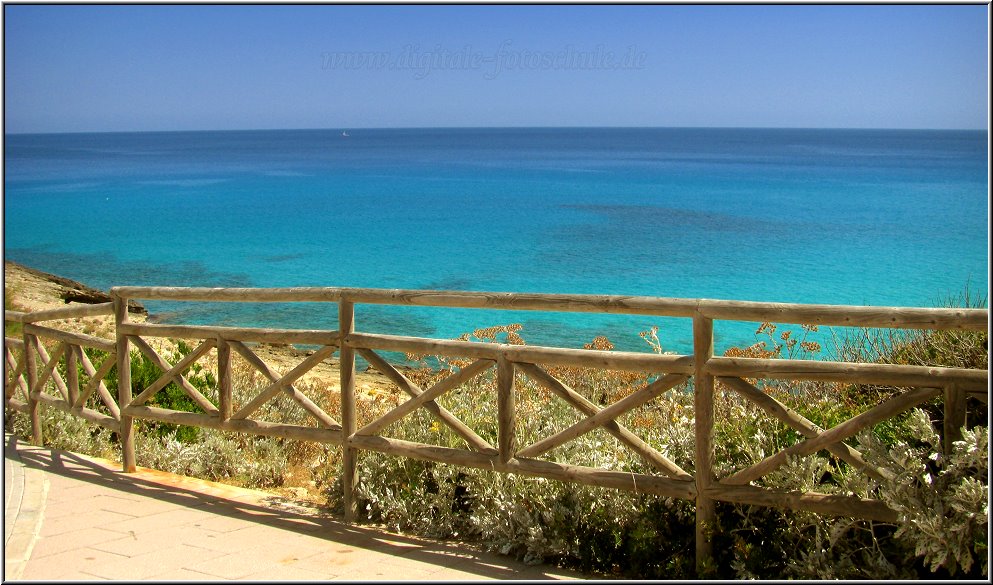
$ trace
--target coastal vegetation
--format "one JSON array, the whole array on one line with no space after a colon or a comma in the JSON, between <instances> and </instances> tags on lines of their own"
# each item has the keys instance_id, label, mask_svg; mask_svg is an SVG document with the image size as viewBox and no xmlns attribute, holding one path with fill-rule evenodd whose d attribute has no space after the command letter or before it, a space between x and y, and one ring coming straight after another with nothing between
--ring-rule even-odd
<instances>
[{"instance_id":1,"label":"coastal vegetation","mask_svg":"<svg viewBox=\"0 0 993 585\"><path fill-rule=\"evenodd\" d=\"M974 407L957 437L946 437L938 399L860 433L852 442L868 462L892 479L877 482L824 452L795 459L758 481L765 487L882 499L899 514L896 522L833 518L806 512L718 502L714 539L715 563L704 576L720 578L894 579L988 577L988 439L986 406ZM359 508L363 519L402 532L472 541L531 562L556 562L595 574L633 578L676 579L694 577L694 507L688 501L363 452L360 459ZM339 513L343 510L339 446L245 435L138 420L137 464L202 478L314 496ZM859 330L826 348L808 338L818 328L805 324L797 330L763 322L752 345L727 349L724 355L776 359L810 359L828 351L849 361L988 369L988 332ZM802 436L719 384L717 389L715 435L717 474L724 476L801 440ZM761 390L824 429L863 412L899 391L895 387L847 383L752 380ZM685 470L694 468L693 382L685 382L617 420ZM516 378L518 441L527 445L579 421L582 415L527 376ZM651 468L606 433L590 432L542 456L549 460L634 473L652 473ZM653 379L651 373L549 366L546 371L599 407L618 401ZM50 446L106 457L120 458L116 434L50 407L41 409L45 437ZM445 394L437 401L489 441L497 441L495 377L490 371ZM461 448L460 437L420 408L385 429L391 438ZM404 375L423 388L468 365L469 361L430 355L408 355ZM358 427L375 420L405 400L399 389L375 387L362 391L356 403ZM341 410L337 380L316 378L297 382L297 387L328 413ZM233 360L235 403L245 404L269 383L245 361ZM306 414L284 395L262 405L256 419L286 424L308 424ZM460 337L464 341L526 345L526 331L513 324L477 329ZM218 400L210 353L190 369L186 377L208 400ZM139 351L131 353L132 389L138 393L160 376L160 368ZM193 412L198 406L174 383L153 396L149 405ZM652 352L666 352L658 328L641 333ZM30 436L30 422L18 412L7 423L17 433ZM172 364L194 351L187 343L172 343ZM947 305L985 307L986 300L965 295ZM612 351L609 339L597 336L585 348ZM117 378L113 370L106 378L112 394ZM97 350L86 350L94 363L103 359ZM92 408L106 408L92 398Z\"/></svg>"}]
</instances>

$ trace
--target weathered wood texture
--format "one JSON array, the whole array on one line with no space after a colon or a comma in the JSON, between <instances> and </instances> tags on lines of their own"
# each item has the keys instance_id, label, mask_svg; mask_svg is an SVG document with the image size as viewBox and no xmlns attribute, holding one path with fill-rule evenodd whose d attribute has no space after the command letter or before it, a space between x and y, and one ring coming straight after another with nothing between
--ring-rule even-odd
<instances>
[{"instance_id":1,"label":"weathered wood texture","mask_svg":"<svg viewBox=\"0 0 993 585\"><path fill-rule=\"evenodd\" d=\"M493 309L632 314L684 317L699 315L712 319L866 327L986 330L988 317L986 309L946 309L828 305L810 305L719 300L610 295L579 295L499 292L481 292L315 287L249 289L243 288L118 287L114 287L111 292L125 297L152 300L219 301L236 302L336 302L343 299L353 303Z\"/></svg>"},{"instance_id":2,"label":"weathered wood texture","mask_svg":"<svg viewBox=\"0 0 993 585\"><path fill-rule=\"evenodd\" d=\"M111 411L113 418L120 419L120 408L102 380L116 364L116 354L110 353L104 360L99 369L95 368L85 353L79 346L74 346L84 370L90 378L73 405L75 407L83 407L90 396L96 391L104 404Z\"/></svg>"},{"instance_id":3,"label":"weathered wood texture","mask_svg":"<svg viewBox=\"0 0 993 585\"><path fill-rule=\"evenodd\" d=\"M34 350L42 359L42 367L40 373L31 388L31 395L35 396L42 393L49 379L53 380L56 388L61 394L64 399L67 399L68 393L67 388L60 374L56 369L59 361L66 350L66 343L60 342L50 357L47 351L35 336L34 341Z\"/></svg>"},{"instance_id":4,"label":"weathered wood texture","mask_svg":"<svg viewBox=\"0 0 993 585\"><path fill-rule=\"evenodd\" d=\"M222 422L231 419L233 411L233 398L231 358L231 348L228 342L222 339L218 339L216 343L217 345L217 366L218 374L217 378L218 400L218 405L219 415Z\"/></svg>"},{"instance_id":5,"label":"weathered wood texture","mask_svg":"<svg viewBox=\"0 0 993 585\"><path fill-rule=\"evenodd\" d=\"M433 399L423 402L422 407L432 413L439 421L443 423L465 440L470 447L477 451L489 454L498 452L495 448L466 425L454 415L446 409L437 404ZM423 391L385 360L371 350L365 349L358 349L359 354L375 368L389 378L402 390L413 397L418 397Z\"/></svg>"},{"instance_id":6,"label":"weathered wood texture","mask_svg":"<svg viewBox=\"0 0 993 585\"><path fill-rule=\"evenodd\" d=\"M499 461L504 465L515 457L517 445L516 418L515 373L515 368L514 364L501 355L497 360L497 401L498 409L497 420Z\"/></svg>"},{"instance_id":7,"label":"weathered wood texture","mask_svg":"<svg viewBox=\"0 0 993 585\"><path fill-rule=\"evenodd\" d=\"M24 331L39 337L43 337L77 345L88 347L110 352L114 351L116 347L114 342L97 337L79 333L65 331L29 323L24 325Z\"/></svg>"},{"instance_id":8,"label":"weathered wood texture","mask_svg":"<svg viewBox=\"0 0 993 585\"><path fill-rule=\"evenodd\" d=\"M252 400L232 416L233 419L246 419L259 408L279 393L287 389L294 382L321 362L330 357L335 351L335 347L327 346L319 349L312 354L286 374L273 382ZM291 396L301 402L302 394L294 389L289 391ZM317 407L307 399L305 403L315 408ZM324 412L317 409L322 415Z\"/></svg>"},{"instance_id":9,"label":"weathered wood texture","mask_svg":"<svg viewBox=\"0 0 993 585\"><path fill-rule=\"evenodd\" d=\"M212 339L206 339L197 347L174 365L165 370L159 378L146 388L137 396L133 398L130 404L136 406L142 405L150 399L158 392L177 380L192 364L203 356L216 345L216 341Z\"/></svg>"},{"instance_id":10,"label":"weathered wood texture","mask_svg":"<svg viewBox=\"0 0 993 585\"><path fill-rule=\"evenodd\" d=\"M426 403L439 397L448 391L457 387L490 368L495 363L489 360L477 360L435 384L427 390L399 405L389 412L355 432L359 435L372 435L376 434L389 425L397 421Z\"/></svg>"},{"instance_id":11,"label":"weathered wood texture","mask_svg":"<svg viewBox=\"0 0 993 585\"><path fill-rule=\"evenodd\" d=\"M706 373L718 376L796 380L813 380L901 386L943 387L949 384L958 384L962 389L975 390L986 389L988 385L988 371L971 369L921 366L801 360L713 357L706 361Z\"/></svg>"},{"instance_id":12,"label":"weathered wood texture","mask_svg":"<svg viewBox=\"0 0 993 585\"><path fill-rule=\"evenodd\" d=\"M774 398L743 380L739 378L720 377L720 381L737 392L772 416L783 422L806 437L811 438L819 436L823 431L813 423L801 415L790 409ZM885 470L874 467L865 462L860 453L843 442L826 445L826 449L846 462L865 472L878 481L885 481L892 478L892 474Z\"/></svg>"},{"instance_id":13,"label":"weathered wood texture","mask_svg":"<svg viewBox=\"0 0 993 585\"><path fill-rule=\"evenodd\" d=\"M685 471L672 461L657 451L636 435L614 420L604 421L602 427L655 468L675 478L683 480L692 480L692 476ZM599 407L555 378L539 367L533 364L519 363L516 367L531 378L563 399L589 417L594 416L603 411Z\"/></svg>"},{"instance_id":14,"label":"weathered wood texture","mask_svg":"<svg viewBox=\"0 0 993 585\"><path fill-rule=\"evenodd\" d=\"M73 407L67 402L56 397L46 394L39 394L37 397L38 401L74 415L115 432L119 430L120 423L118 419L101 413L92 409Z\"/></svg>"},{"instance_id":15,"label":"weathered wood texture","mask_svg":"<svg viewBox=\"0 0 993 585\"><path fill-rule=\"evenodd\" d=\"M931 388L916 388L899 395L895 396L859 415L815 436L793 446L778 452L747 468L734 473L721 481L722 485L744 485L776 469L785 463L789 457L807 455L834 444L854 435L862 430L910 409L940 394L942 390Z\"/></svg>"},{"instance_id":16,"label":"weathered wood texture","mask_svg":"<svg viewBox=\"0 0 993 585\"><path fill-rule=\"evenodd\" d=\"M971 398L976 400L984 404L988 404L989 392L988 390L984 391L967 391L966 394L967 398Z\"/></svg>"},{"instance_id":17,"label":"weathered wood texture","mask_svg":"<svg viewBox=\"0 0 993 585\"><path fill-rule=\"evenodd\" d=\"M318 421L319 425L328 428L340 428L341 425L290 383L281 384L281 389ZM284 377L274 370L245 345L238 341L225 341L251 365L263 374L271 382L281 381Z\"/></svg>"},{"instance_id":18,"label":"weathered wood texture","mask_svg":"<svg viewBox=\"0 0 993 585\"><path fill-rule=\"evenodd\" d=\"M491 343L483 343L452 340L440 340L378 334L354 333L345 337L345 343L353 347L394 351L424 355L441 355L496 360L501 357L516 363L533 363L632 371L683 373L690 374L693 370L693 358L689 356L647 354L641 353L538 347Z\"/></svg>"},{"instance_id":19,"label":"weathered wood texture","mask_svg":"<svg viewBox=\"0 0 993 585\"><path fill-rule=\"evenodd\" d=\"M354 436L347 442L354 447L422 460L457 465L501 472L507 472L598 486L693 500L695 489L692 481L667 478L621 471L614 471L521 458L515 458L503 463L499 454L485 454L470 451L417 443L376 436Z\"/></svg>"},{"instance_id":20,"label":"weathered wood texture","mask_svg":"<svg viewBox=\"0 0 993 585\"><path fill-rule=\"evenodd\" d=\"M160 337L182 339L199 339L212 338L226 340L280 344L323 345L337 345L339 341L338 331L252 328L209 326L175 325L126 323L120 329L123 333L133 336Z\"/></svg>"},{"instance_id":21,"label":"weathered wood texture","mask_svg":"<svg viewBox=\"0 0 993 585\"><path fill-rule=\"evenodd\" d=\"M708 496L709 491L714 479L714 399L715 381L712 373L707 371L706 366L714 352L713 319L698 314L693 317L693 343L695 360L694 379L695 482L696 490L695 545L696 555L696 566L698 573L702 573L713 557L712 534L716 520L716 509L714 499Z\"/></svg>"},{"instance_id":22,"label":"weathered wood texture","mask_svg":"<svg viewBox=\"0 0 993 585\"><path fill-rule=\"evenodd\" d=\"M118 384L118 403L122 411L120 419L119 435L122 448L122 470L126 473L133 473L137 470L134 437L134 426L133 417L124 414L123 410L131 404L132 399L130 349L130 337L121 329L128 322L128 299L116 294L112 294L114 306Z\"/></svg>"},{"instance_id":23,"label":"weathered wood texture","mask_svg":"<svg viewBox=\"0 0 993 585\"><path fill-rule=\"evenodd\" d=\"M844 496L804 492L783 492L750 486L714 484L705 495L713 499L729 502L808 511L833 516L854 517L891 523L897 521L897 512L887 507L883 502Z\"/></svg>"},{"instance_id":24,"label":"weathered wood texture","mask_svg":"<svg viewBox=\"0 0 993 585\"><path fill-rule=\"evenodd\" d=\"M38 342L36 338L29 333L24 332L24 354L28 393L28 415L30 419L32 434L32 441L35 446L43 446L43 431L40 418L39 403L33 392L37 381L37 350Z\"/></svg>"},{"instance_id":25,"label":"weathered wood texture","mask_svg":"<svg viewBox=\"0 0 993 585\"><path fill-rule=\"evenodd\" d=\"M66 379L68 392L67 401L70 405L76 404L79 394L79 380L77 363L78 361L77 355L73 349L79 346L68 346L66 354Z\"/></svg>"},{"instance_id":26,"label":"weathered wood texture","mask_svg":"<svg viewBox=\"0 0 993 585\"><path fill-rule=\"evenodd\" d=\"M953 452L954 441L962 440L962 428L966 423L966 416L967 412L966 405L966 392L954 384L944 387L944 412L942 445L944 454L948 456Z\"/></svg>"},{"instance_id":27,"label":"weathered wood texture","mask_svg":"<svg viewBox=\"0 0 993 585\"><path fill-rule=\"evenodd\" d=\"M320 428L281 424L263 421L231 419L223 422L218 415L212 415L184 412L145 406L130 406L121 410L125 416L158 421L171 424L206 427L221 430L244 432L259 435L280 437L288 439L305 440L326 443L342 443L341 428Z\"/></svg>"},{"instance_id":28,"label":"weathered wood texture","mask_svg":"<svg viewBox=\"0 0 993 585\"><path fill-rule=\"evenodd\" d=\"M159 355L149 344L139 337L130 337L130 341L163 372L158 382L164 381L163 387L170 382L175 382L200 408L209 413L217 413L217 407L205 397L171 364ZM181 360L180 363L187 360Z\"/></svg>"},{"instance_id":29,"label":"weathered wood texture","mask_svg":"<svg viewBox=\"0 0 993 585\"><path fill-rule=\"evenodd\" d=\"M99 303L101 304L76 306L54 309L35 311L29 313L25 313L13 311L5 311L5 316L6 320L17 321L23 323L34 323L42 321L109 315L113 314L113 302Z\"/></svg>"},{"instance_id":30,"label":"weathered wood texture","mask_svg":"<svg viewBox=\"0 0 993 585\"><path fill-rule=\"evenodd\" d=\"M555 434L539 441L519 451L519 456L532 458L564 444L608 422L613 422L617 417L654 399L670 389L687 380L688 376L676 374L668 374L613 404L605 408L599 410L594 414Z\"/></svg>"},{"instance_id":31,"label":"weathered wood texture","mask_svg":"<svg viewBox=\"0 0 993 585\"><path fill-rule=\"evenodd\" d=\"M357 463L358 451L350 442L357 428L355 393L355 350L346 344L341 344L339 351L339 373L341 404L341 431L343 443L342 456L342 482L344 515L346 522L354 522L358 517L358 485L359 479ZM354 303L343 300L338 303L339 328L341 338L353 333L355 316Z\"/></svg>"},{"instance_id":32,"label":"weathered wood texture","mask_svg":"<svg viewBox=\"0 0 993 585\"><path fill-rule=\"evenodd\" d=\"M9 346L5 347L5 359L6 365L5 374L9 376L9 380L5 380L5 399L10 400L15 394L16 390L21 389L26 398L29 391L26 383L24 374L25 368L25 360L23 356L23 341L20 346L21 359L18 360L14 355Z\"/></svg>"},{"instance_id":33,"label":"weathered wood texture","mask_svg":"<svg viewBox=\"0 0 993 585\"><path fill-rule=\"evenodd\" d=\"M897 515L882 502L835 495L787 492L748 485L794 457L825 449L876 480L885 481L890 475L865 463L860 453L843 442L847 437L944 393L946 448L958 435L969 398L988 403L988 370L820 361L714 357L714 320L726 320L882 328L988 330L987 309L942 309L793 304L610 295L568 295L319 287L255 289L236 288L113 287L110 303L33 312L5 311L5 320L23 323L23 339L5 338L6 406L31 416L33 440L42 441L38 403L66 410L89 421L120 432L125 471L135 470L133 418L342 445L345 519L357 518L358 453L364 449L417 459L694 500L697 512L696 545L698 568L712 560L711 537L717 500L892 522ZM354 311L357 303L483 309L650 315L693 318L693 355L666 355L482 343L357 332ZM339 331L129 323L129 299L232 302L309 302L338 303ZM806 439L718 481L714 474L714 404L717 379ZM826 431L741 378L827 381L898 386L910 389ZM694 473L687 472L615 420L693 376L695 430ZM522 449L517 445L516 372L526 375L578 410L586 418ZM535 459L598 427L604 429L666 477L576 466ZM603 409L550 375L542 365L642 372L662 377ZM492 445L435 401L445 393L496 366L496 393L479 399L497 401L497 446ZM355 362L357 352L411 398L362 428L356 429ZM475 361L425 390L416 385L374 350L471 358ZM340 355L341 423L335 420L293 386L294 381L338 350ZM422 407L466 441L467 450L421 444L380 436L385 429ZM312 345L321 347L286 374L276 372L244 344L248 342ZM239 354L270 381L269 386L235 412L231 383L231 351ZM317 421L318 428L250 420L248 416L283 391ZM215 406L185 379L182 372L217 347L219 404ZM43 326L39 321L114 314L115 341ZM132 344L163 370L161 378L132 398L129 351ZM179 412L143 405L157 392L175 381L206 413ZM142 336L201 340L200 346L173 366L152 349ZM116 363L119 392L116 402L102 381ZM111 355L96 368L81 348L97 348ZM96 392L111 416L83 407ZM59 342L50 357L38 337ZM63 379L57 368L65 358L69 374ZM76 369L77 363L89 379L84 385ZM53 386L59 396L44 393ZM20 387L25 400L14 397Z\"/></svg>"},{"instance_id":34,"label":"weathered wood texture","mask_svg":"<svg viewBox=\"0 0 993 585\"><path fill-rule=\"evenodd\" d=\"M7 401L6 405L10 408L24 414L30 414L30 407L28 403L14 398L12 398Z\"/></svg>"}]
</instances>

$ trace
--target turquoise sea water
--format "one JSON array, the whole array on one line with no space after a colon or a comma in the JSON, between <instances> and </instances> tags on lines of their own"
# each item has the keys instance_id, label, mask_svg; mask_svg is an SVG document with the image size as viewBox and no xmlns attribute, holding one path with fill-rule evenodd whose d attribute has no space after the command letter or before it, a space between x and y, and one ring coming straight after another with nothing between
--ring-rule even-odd
<instances>
[{"instance_id":1,"label":"turquoise sea water","mask_svg":"<svg viewBox=\"0 0 993 585\"><path fill-rule=\"evenodd\" d=\"M928 306L967 287L985 294L988 288L988 133L977 131L726 129L349 129L347 138L340 130L5 135L4 257L106 289L113 285L240 286L334 286L642 295L839 304ZM659 323L665 349L689 350L689 322L655 318L360 306L356 325L362 330L451 338L479 326L521 322L527 341L575 348L604 333L622 349L648 350L637 333ZM178 305L148 302L149 309L167 321L314 328L336 326L335 306ZM754 324L720 323L717 347L754 342Z\"/></svg>"}]
</instances>

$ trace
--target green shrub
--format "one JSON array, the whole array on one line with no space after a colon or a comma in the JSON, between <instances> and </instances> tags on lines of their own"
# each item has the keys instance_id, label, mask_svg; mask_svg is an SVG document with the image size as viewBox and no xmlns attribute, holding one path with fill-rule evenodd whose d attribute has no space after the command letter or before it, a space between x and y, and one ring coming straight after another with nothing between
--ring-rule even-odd
<instances>
[{"instance_id":1,"label":"green shrub","mask_svg":"<svg viewBox=\"0 0 993 585\"><path fill-rule=\"evenodd\" d=\"M283 482L283 474L287 461L277 439L247 436L220 432L213 429L202 429L196 442L178 440L176 433L161 435L146 435L137 447L136 456L140 465L182 475L197 477L214 481L235 480L245 485L260 488L281 486Z\"/></svg>"},{"instance_id":2,"label":"green shrub","mask_svg":"<svg viewBox=\"0 0 993 585\"><path fill-rule=\"evenodd\" d=\"M187 412L203 412L199 405L175 382L170 382L167 386L156 393L147 404L154 407ZM157 364L140 351L135 350L131 351L131 382L134 397L161 377L163 373ZM196 443L201 433L201 429L192 426L171 424L154 421L136 420L141 432L164 437L168 435L183 443ZM216 394L216 381L213 373L205 369L196 361L184 375L191 385L207 397ZM177 341L175 353L170 361L174 364L184 358L194 349L183 341Z\"/></svg>"},{"instance_id":3,"label":"green shrub","mask_svg":"<svg viewBox=\"0 0 993 585\"><path fill-rule=\"evenodd\" d=\"M39 413L45 445L54 449L66 450L104 458L119 459L121 451L116 433L58 409L40 406ZM29 416L15 411L9 420L8 429L13 433L26 439L31 437L31 425Z\"/></svg>"},{"instance_id":4,"label":"green shrub","mask_svg":"<svg viewBox=\"0 0 993 585\"><path fill-rule=\"evenodd\" d=\"M880 486L879 497L900 514L895 536L913 547L914 553L924 561L932 572L944 571L949 576L963 578L985 578L988 574L987 540L988 536L988 502L989 440L987 427L962 428L962 440L954 442L952 451L947 458L942 457L941 438L923 409L914 409L907 421L913 432L910 439L889 446L882 443L870 433L863 433L859 438L867 461L889 470L896 478Z\"/></svg>"}]
</instances>

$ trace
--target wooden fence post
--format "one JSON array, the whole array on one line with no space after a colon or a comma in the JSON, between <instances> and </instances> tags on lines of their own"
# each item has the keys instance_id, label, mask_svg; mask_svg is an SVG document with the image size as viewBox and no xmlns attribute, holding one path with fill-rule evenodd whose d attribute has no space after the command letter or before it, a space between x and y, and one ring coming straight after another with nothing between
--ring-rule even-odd
<instances>
[{"instance_id":1,"label":"wooden fence post","mask_svg":"<svg viewBox=\"0 0 993 585\"><path fill-rule=\"evenodd\" d=\"M122 468L125 473L132 473L136 471L136 464L134 434L134 417L124 414L132 399L131 378L131 368L128 336L121 332L121 324L128 322L128 300L112 292L113 297L117 351L118 395L118 403L121 410L119 437L122 449Z\"/></svg>"},{"instance_id":2,"label":"wooden fence post","mask_svg":"<svg viewBox=\"0 0 993 585\"><path fill-rule=\"evenodd\" d=\"M358 516L357 495L358 476L357 471L357 460L358 450L351 446L356 427L355 404L355 350L347 344L345 338L354 331L354 303L343 298L339 303L339 357L341 404L342 445L343 450L342 465L342 477L344 518L346 522L355 522Z\"/></svg>"},{"instance_id":3,"label":"wooden fence post","mask_svg":"<svg viewBox=\"0 0 993 585\"><path fill-rule=\"evenodd\" d=\"M232 394L231 365L231 345L225 340L219 337L217 339L217 361L218 375L217 380L219 416L222 423L230 420L233 411Z\"/></svg>"},{"instance_id":4,"label":"wooden fence post","mask_svg":"<svg viewBox=\"0 0 993 585\"><path fill-rule=\"evenodd\" d=\"M714 447L713 438L715 377L706 373L706 363L713 355L714 348L713 333L713 320L697 314L693 319L694 371L695 460L696 506L696 567L698 576L708 567L713 567L712 532L716 516L714 500L704 495L713 481L713 469Z\"/></svg>"},{"instance_id":5,"label":"wooden fence post","mask_svg":"<svg viewBox=\"0 0 993 585\"><path fill-rule=\"evenodd\" d=\"M954 441L961 440L962 436L961 431L966 422L966 399L965 392L954 384L950 384L944 388L944 413L942 445L944 454L947 458L951 454Z\"/></svg>"},{"instance_id":6,"label":"wooden fence post","mask_svg":"<svg viewBox=\"0 0 993 585\"><path fill-rule=\"evenodd\" d=\"M43 446L43 435L39 409L39 402L35 396L35 386L38 380L37 361L37 352L34 344L39 343L36 336L25 333L23 337L24 343L24 357L28 388L28 400L29 416L31 424L32 436L32 443L37 446Z\"/></svg>"},{"instance_id":7,"label":"wooden fence post","mask_svg":"<svg viewBox=\"0 0 993 585\"><path fill-rule=\"evenodd\" d=\"M70 408L74 407L77 401L79 393L79 378L77 365L79 361L77 351L82 352L84 348L74 345L68 345L66 355L66 381L68 400Z\"/></svg>"},{"instance_id":8,"label":"wooden fence post","mask_svg":"<svg viewBox=\"0 0 993 585\"><path fill-rule=\"evenodd\" d=\"M508 463L513 457L515 453L516 434L515 423L515 403L514 388L515 368L513 362L509 361L504 355L500 355L497 360L498 439L499 459L502 464Z\"/></svg>"}]
</instances>

